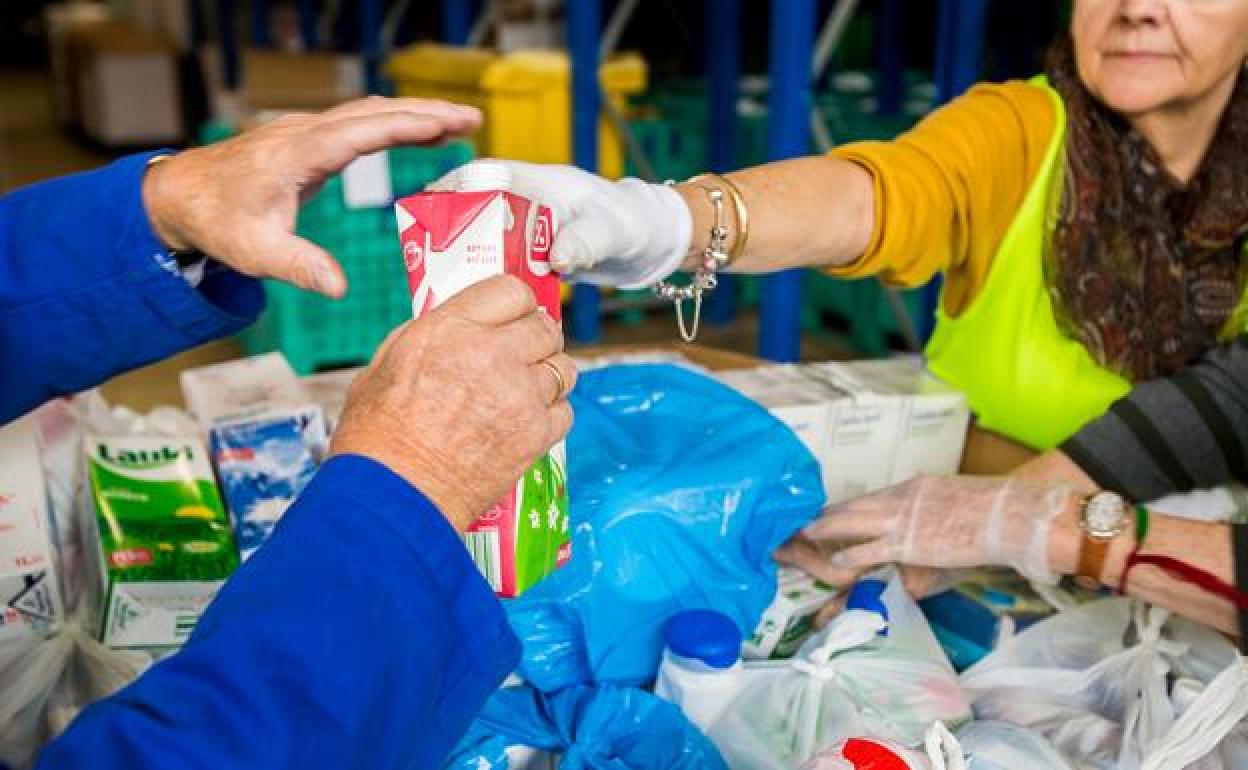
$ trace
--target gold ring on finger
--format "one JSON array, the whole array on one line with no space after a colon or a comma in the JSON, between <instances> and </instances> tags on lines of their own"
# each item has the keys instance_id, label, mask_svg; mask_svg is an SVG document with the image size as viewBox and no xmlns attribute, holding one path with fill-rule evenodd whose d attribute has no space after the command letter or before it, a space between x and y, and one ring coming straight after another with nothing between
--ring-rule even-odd
<instances>
[{"instance_id":1,"label":"gold ring on finger","mask_svg":"<svg viewBox=\"0 0 1248 770\"><path fill-rule=\"evenodd\" d=\"M539 363L546 367L554 378L556 385L556 393L554 398L551 403L552 406L564 398L567 385L565 378L558 366L548 359L543 359Z\"/></svg>"}]
</instances>

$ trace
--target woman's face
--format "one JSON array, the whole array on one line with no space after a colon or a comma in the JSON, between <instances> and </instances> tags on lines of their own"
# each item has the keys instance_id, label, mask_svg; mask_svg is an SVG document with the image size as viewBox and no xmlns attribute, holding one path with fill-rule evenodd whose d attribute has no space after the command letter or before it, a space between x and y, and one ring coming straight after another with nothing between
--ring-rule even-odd
<instances>
[{"instance_id":1,"label":"woman's face","mask_svg":"<svg viewBox=\"0 0 1248 770\"><path fill-rule=\"evenodd\" d=\"M1080 77L1089 90L1109 107L1129 116L1160 109L1179 108L1204 96L1234 76L1248 56L1248 0L1075 0L1072 32Z\"/></svg>"}]
</instances>

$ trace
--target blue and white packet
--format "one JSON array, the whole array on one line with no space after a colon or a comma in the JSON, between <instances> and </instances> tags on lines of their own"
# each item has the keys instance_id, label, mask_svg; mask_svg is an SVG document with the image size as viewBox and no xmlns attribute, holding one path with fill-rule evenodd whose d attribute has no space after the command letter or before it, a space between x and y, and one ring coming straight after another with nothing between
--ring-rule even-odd
<instances>
[{"instance_id":1,"label":"blue and white packet","mask_svg":"<svg viewBox=\"0 0 1248 770\"><path fill-rule=\"evenodd\" d=\"M211 452L221 485L223 496L233 524L241 558L245 560L267 540L280 518L314 476L327 441L326 427L322 409L314 404L271 409L263 412L218 420L210 432Z\"/></svg>"}]
</instances>

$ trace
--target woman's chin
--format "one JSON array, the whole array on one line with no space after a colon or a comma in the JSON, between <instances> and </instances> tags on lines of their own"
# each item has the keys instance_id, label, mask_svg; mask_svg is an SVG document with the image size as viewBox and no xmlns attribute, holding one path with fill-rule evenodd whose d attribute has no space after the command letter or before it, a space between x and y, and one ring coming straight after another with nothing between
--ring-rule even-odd
<instances>
[{"instance_id":1,"label":"woman's chin","mask_svg":"<svg viewBox=\"0 0 1248 770\"><path fill-rule=\"evenodd\" d=\"M1159 86L1156 81L1150 82L1131 80L1123 82L1112 83L1100 90L1098 96L1105 106L1119 113L1127 116L1143 114L1159 109L1169 103L1173 99L1169 89Z\"/></svg>"}]
</instances>

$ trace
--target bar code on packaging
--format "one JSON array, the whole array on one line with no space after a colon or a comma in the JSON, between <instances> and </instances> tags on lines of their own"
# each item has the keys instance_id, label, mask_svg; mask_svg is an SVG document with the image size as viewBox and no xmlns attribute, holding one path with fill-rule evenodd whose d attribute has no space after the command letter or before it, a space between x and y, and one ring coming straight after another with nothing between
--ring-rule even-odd
<instances>
[{"instance_id":1,"label":"bar code on packaging","mask_svg":"<svg viewBox=\"0 0 1248 770\"><path fill-rule=\"evenodd\" d=\"M480 570L493 591L497 592L501 590L501 553L500 536L498 530L484 530L464 533L463 537L467 548L473 560Z\"/></svg>"}]
</instances>

